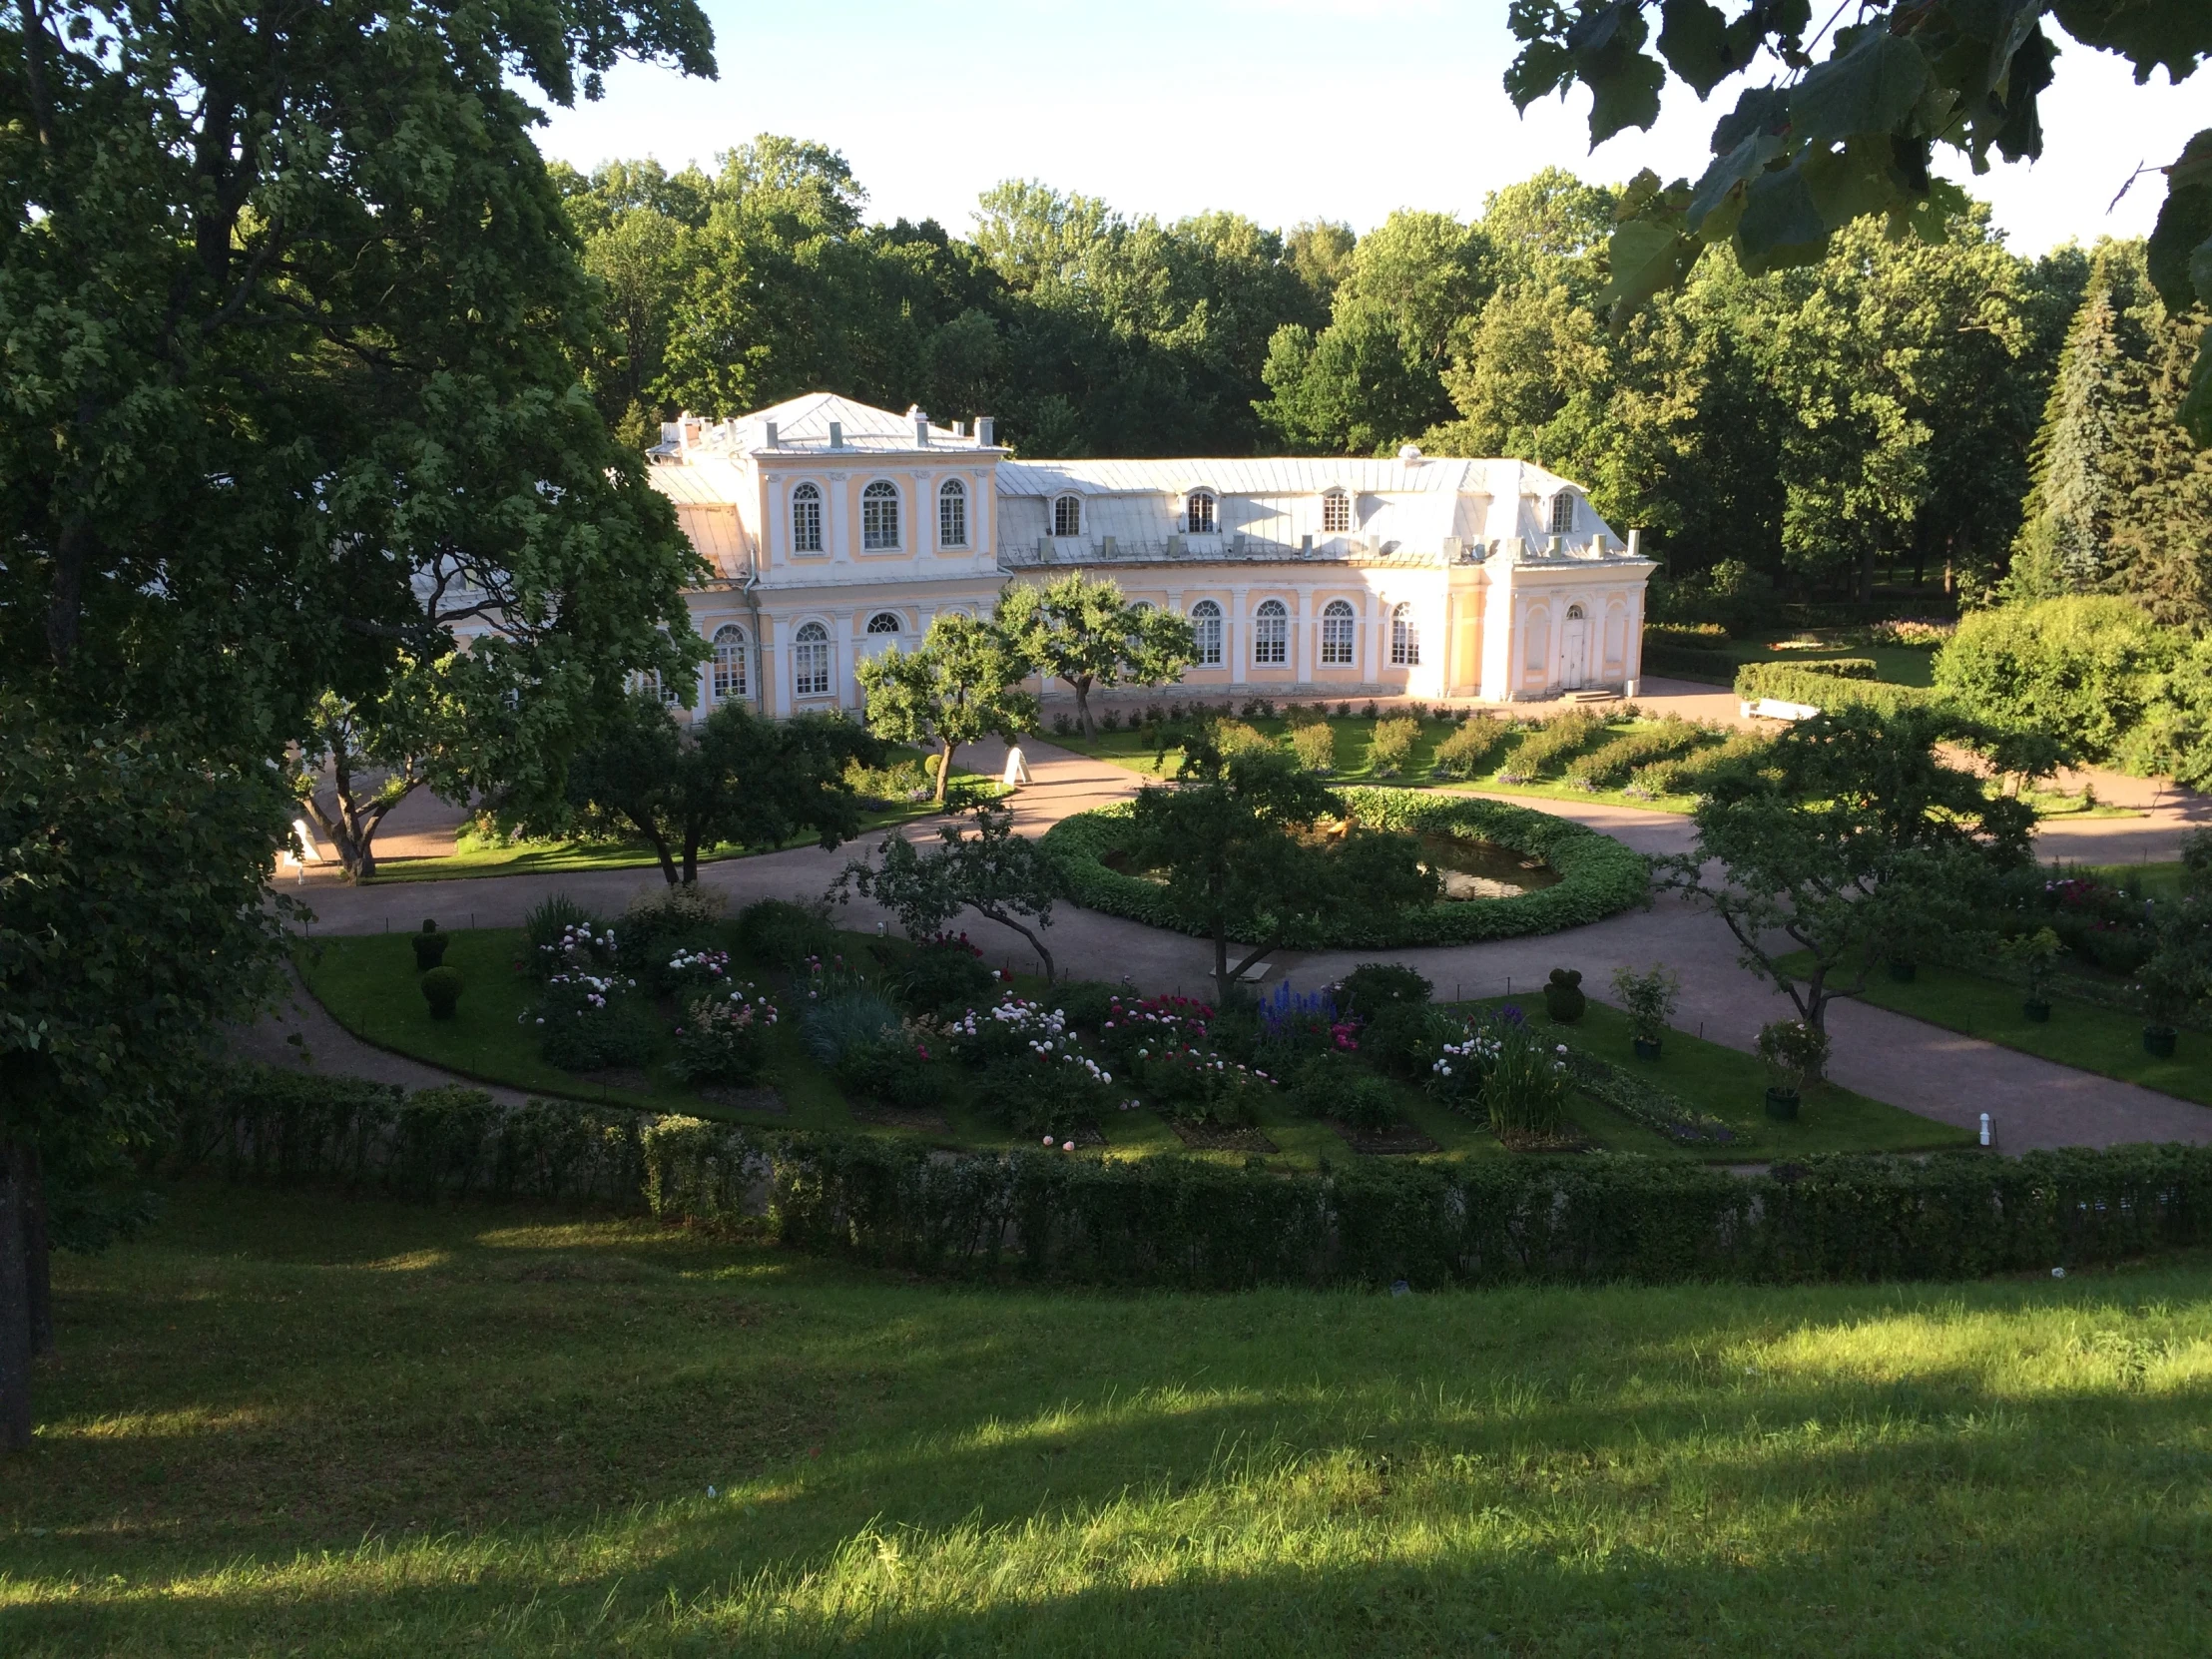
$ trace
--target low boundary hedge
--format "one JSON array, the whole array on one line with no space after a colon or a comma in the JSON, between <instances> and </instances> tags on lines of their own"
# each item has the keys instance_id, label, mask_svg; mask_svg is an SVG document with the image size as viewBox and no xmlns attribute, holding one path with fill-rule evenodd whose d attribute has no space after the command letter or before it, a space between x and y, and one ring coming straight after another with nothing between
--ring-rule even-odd
<instances>
[{"instance_id":1,"label":"low boundary hedge","mask_svg":"<svg viewBox=\"0 0 2212 1659\"><path fill-rule=\"evenodd\" d=\"M191 1110L168 1163L175 1174L211 1168L241 1180L329 1181L426 1200L475 1192L641 1208L671 1224L765 1223L776 1238L801 1249L920 1272L1117 1286L1231 1289L1267 1284L1446 1287L1521 1283L1947 1279L2113 1261L2143 1252L2212 1243L2212 1148L2178 1145L1925 1160L1836 1155L1752 1177L1628 1155L1486 1160L1455 1166L1388 1164L1289 1175L1175 1156L1124 1162L1029 1151L948 1155L912 1141L800 1134L535 1102L507 1111L477 1090L434 1088L404 1100L384 1086L240 1067L224 1090Z\"/></svg>"},{"instance_id":2,"label":"low boundary hedge","mask_svg":"<svg viewBox=\"0 0 2212 1659\"><path fill-rule=\"evenodd\" d=\"M1939 694L1931 689L1822 672L1813 665L1778 663L1751 663L1738 669L1734 683L1735 694L1742 700L1775 699L1829 709L1852 703L1863 704L1891 715L1904 708L1928 706L1939 701Z\"/></svg>"},{"instance_id":3,"label":"low boundary hedge","mask_svg":"<svg viewBox=\"0 0 2212 1659\"><path fill-rule=\"evenodd\" d=\"M1355 788L1342 791L1348 809L1362 824L1390 830L1458 834L1487 840L1546 862L1563 877L1559 884L1508 898L1428 905L1396 916L1362 918L1323 936L1288 941L1297 948L1375 948L1461 944L1551 932L1591 923L1648 900L1649 862L1614 838L1554 814L1459 795L1424 791ZM1160 884L1115 871L1102 862L1105 855L1129 843L1132 809L1120 804L1067 818L1047 830L1042 843L1057 856L1077 905L1173 930L1196 933L1200 930L1177 910Z\"/></svg>"}]
</instances>

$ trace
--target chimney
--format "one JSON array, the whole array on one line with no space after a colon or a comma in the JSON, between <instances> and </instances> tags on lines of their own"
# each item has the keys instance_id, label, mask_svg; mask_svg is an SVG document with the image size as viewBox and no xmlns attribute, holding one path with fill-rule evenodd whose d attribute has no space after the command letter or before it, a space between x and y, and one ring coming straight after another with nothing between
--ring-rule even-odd
<instances>
[{"instance_id":1,"label":"chimney","mask_svg":"<svg viewBox=\"0 0 2212 1659\"><path fill-rule=\"evenodd\" d=\"M915 444L918 449L927 449L930 445L930 425L928 417L916 404L909 408L908 414L913 423L915 436Z\"/></svg>"},{"instance_id":2,"label":"chimney","mask_svg":"<svg viewBox=\"0 0 2212 1659\"><path fill-rule=\"evenodd\" d=\"M765 446L772 449L779 447L779 431L778 422L774 420L768 420L764 422L765 439Z\"/></svg>"},{"instance_id":3,"label":"chimney","mask_svg":"<svg viewBox=\"0 0 2212 1659\"><path fill-rule=\"evenodd\" d=\"M1629 558L1641 558L1641 531L1637 528L1631 528L1628 533L1626 551Z\"/></svg>"},{"instance_id":4,"label":"chimney","mask_svg":"<svg viewBox=\"0 0 2212 1659\"><path fill-rule=\"evenodd\" d=\"M829 425L829 440L830 449L841 449L843 445L843 429L840 421L830 421Z\"/></svg>"},{"instance_id":5,"label":"chimney","mask_svg":"<svg viewBox=\"0 0 2212 1659\"><path fill-rule=\"evenodd\" d=\"M994 447L994 417L987 415L978 415L975 422L976 441L977 447Z\"/></svg>"},{"instance_id":6,"label":"chimney","mask_svg":"<svg viewBox=\"0 0 2212 1659\"><path fill-rule=\"evenodd\" d=\"M963 437L967 435L965 421L955 419L951 424L951 430L956 437Z\"/></svg>"}]
</instances>

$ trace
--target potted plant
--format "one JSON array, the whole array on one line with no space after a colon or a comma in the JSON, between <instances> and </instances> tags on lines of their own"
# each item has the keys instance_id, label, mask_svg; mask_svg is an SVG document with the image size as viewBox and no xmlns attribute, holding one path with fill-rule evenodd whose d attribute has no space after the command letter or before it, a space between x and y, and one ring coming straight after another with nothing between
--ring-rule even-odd
<instances>
[{"instance_id":1,"label":"potted plant","mask_svg":"<svg viewBox=\"0 0 2212 1659\"><path fill-rule=\"evenodd\" d=\"M1759 1032L1757 1051L1774 1081L1766 1091L1767 1115L1780 1121L1798 1118L1804 1086L1822 1077L1828 1052L1827 1034L1801 1019L1771 1022Z\"/></svg>"},{"instance_id":2,"label":"potted plant","mask_svg":"<svg viewBox=\"0 0 2212 1659\"><path fill-rule=\"evenodd\" d=\"M1642 974L1624 966L1616 971L1611 982L1631 1020L1635 1057L1653 1061L1660 1057L1663 1038L1679 1000L1680 978L1660 964L1656 964Z\"/></svg>"},{"instance_id":3,"label":"potted plant","mask_svg":"<svg viewBox=\"0 0 2212 1659\"><path fill-rule=\"evenodd\" d=\"M2026 1019L2035 1023L2047 1023L2052 1013L2047 991L2055 960L2064 948L2055 931L2047 925L2030 934L2024 934L2002 941L1997 948L2001 957L2018 965L2024 973L2026 990L2023 1012Z\"/></svg>"},{"instance_id":4,"label":"potted plant","mask_svg":"<svg viewBox=\"0 0 2212 1659\"><path fill-rule=\"evenodd\" d=\"M2188 964L2167 948L2154 953L2141 967L2136 988L2142 999L2146 1021L2141 1038L2145 1052L2157 1058L2172 1058L2177 1044L2177 1023L2194 999L2194 976Z\"/></svg>"},{"instance_id":5,"label":"potted plant","mask_svg":"<svg viewBox=\"0 0 2212 1659\"><path fill-rule=\"evenodd\" d=\"M410 938L417 972L425 972L440 967L450 937L439 931L435 920L426 918L422 924L421 930Z\"/></svg>"},{"instance_id":6,"label":"potted plant","mask_svg":"<svg viewBox=\"0 0 2212 1659\"><path fill-rule=\"evenodd\" d=\"M1578 970L1553 968L1542 991L1547 1011L1553 1022L1570 1024L1578 1021L1586 1010L1587 996L1580 988L1582 976Z\"/></svg>"}]
</instances>

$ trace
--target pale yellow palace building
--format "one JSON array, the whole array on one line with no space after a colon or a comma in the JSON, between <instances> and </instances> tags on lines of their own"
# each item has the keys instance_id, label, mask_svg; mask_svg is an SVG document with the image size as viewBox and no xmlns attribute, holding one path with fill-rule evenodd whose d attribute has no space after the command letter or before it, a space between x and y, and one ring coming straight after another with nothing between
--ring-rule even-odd
<instances>
[{"instance_id":1,"label":"pale yellow palace building","mask_svg":"<svg viewBox=\"0 0 2212 1659\"><path fill-rule=\"evenodd\" d=\"M772 715L859 704L855 663L893 643L911 649L939 612L987 613L1005 586L1078 569L1115 580L1129 598L1189 617L1199 646L1187 690L1244 696L1348 698L1397 694L1505 703L1600 688L1636 689L1647 578L1655 566L1602 520L1577 485L1521 460L1425 457L1409 446L1393 458L1020 460L995 442L990 418L938 426L916 409L903 416L829 394L810 394L732 421L668 424L650 473L715 576L689 596L696 628L715 650L702 675L698 707L743 698Z\"/></svg>"}]
</instances>

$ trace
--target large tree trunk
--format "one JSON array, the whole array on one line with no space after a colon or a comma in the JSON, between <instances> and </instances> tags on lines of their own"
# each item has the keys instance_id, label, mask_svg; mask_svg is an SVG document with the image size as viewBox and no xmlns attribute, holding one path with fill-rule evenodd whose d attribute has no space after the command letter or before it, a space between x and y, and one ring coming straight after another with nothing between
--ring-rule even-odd
<instances>
[{"instance_id":1,"label":"large tree trunk","mask_svg":"<svg viewBox=\"0 0 2212 1659\"><path fill-rule=\"evenodd\" d=\"M33 1425L30 1390L34 1344L30 1260L35 1159L27 1142L14 1140L0 1142L0 1448L21 1451L30 1448Z\"/></svg>"},{"instance_id":2,"label":"large tree trunk","mask_svg":"<svg viewBox=\"0 0 2212 1659\"><path fill-rule=\"evenodd\" d=\"M935 784L934 805L941 809L946 804L948 791L949 777L955 747L949 739L939 738L939 762Z\"/></svg>"},{"instance_id":3,"label":"large tree trunk","mask_svg":"<svg viewBox=\"0 0 2212 1659\"><path fill-rule=\"evenodd\" d=\"M1091 683L1088 677L1070 682L1076 698L1078 728L1086 738L1095 738L1097 734L1096 724L1090 711L1088 699Z\"/></svg>"}]
</instances>

